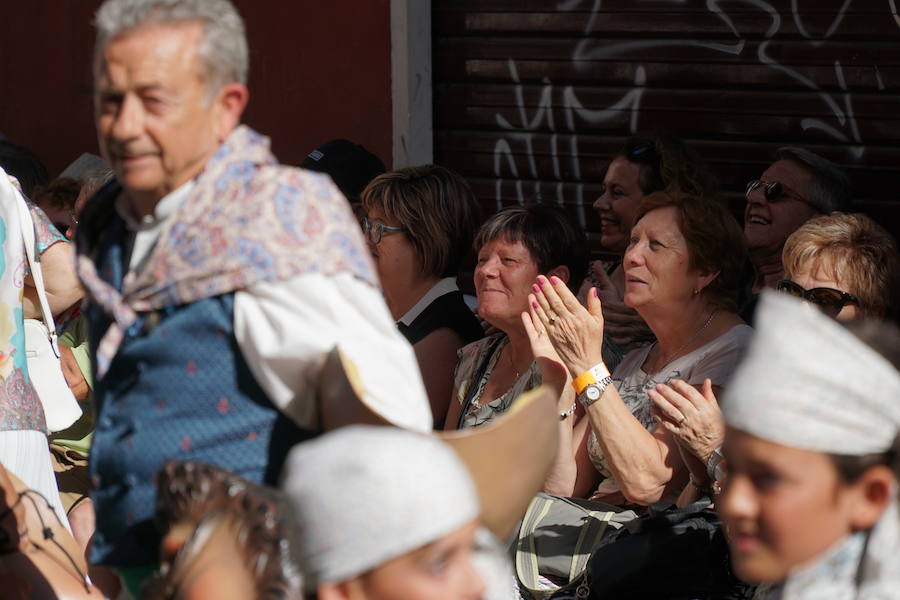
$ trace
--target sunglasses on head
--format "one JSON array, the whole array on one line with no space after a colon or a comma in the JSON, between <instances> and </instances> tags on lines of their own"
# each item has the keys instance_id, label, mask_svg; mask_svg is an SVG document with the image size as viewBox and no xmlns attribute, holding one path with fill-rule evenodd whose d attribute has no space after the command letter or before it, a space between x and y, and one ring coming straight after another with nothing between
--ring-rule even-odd
<instances>
[{"instance_id":1,"label":"sunglasses on head","mask_svg":"<svg viewBox=\"0 0 900 600\"><path fill-rule=\"evenodd\" d=\"M658 154L654 143L647 141L643 141L627 151L626 156L631 162L642 163L646 163L656 165L660 163L660 158Z\"/></svg>"},{"instance_id":2,"label":"sunglasses on head","mask_svg":"<svg viewBox=\"0 0 900 600\"><path fill-rule=\"evenodd\" d=\"M747 183L745 194L748 198L752 192L761 187L762 187L764 196L768 202L773 203L777 202L783 199L793 199L805 204L813 209L817 212L822 212L822 210L795 191L781 182L766 182L759 180L752 180Z\"/></svg>"},{"instance_id":3,"label":"sunglasses on head","mask_svg":"<svg viewBox=\"0 0 900 600\"><path fill-rule=\"evenodd\" d=\"M807 290L798 284L790 280L779 280L776 285L776 290L804 300L813 304L830 317L836 317L846 304L859 304L859 300L854 295L832 288L819 287Z\"/></svg>"}]
</instances>

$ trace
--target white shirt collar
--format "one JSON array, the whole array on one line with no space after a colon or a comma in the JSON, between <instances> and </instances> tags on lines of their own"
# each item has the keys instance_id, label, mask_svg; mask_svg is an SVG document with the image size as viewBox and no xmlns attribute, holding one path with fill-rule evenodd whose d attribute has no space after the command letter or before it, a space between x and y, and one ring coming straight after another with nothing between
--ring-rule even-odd
<instances>
[{"instance_id":1,"label":"white shirt collar","mask_svg":"<svg viewBox=\"0 0 900 600\"><path fill-rule=\"evenodd\" d=\"M440 280L409 310L397 321L408 327L434 300L445 294L458 290L455 277L448 277Z\"/></svg>"},{"instance_id":2,"label":"white shirt collar","mask_svg":"<svg viewBox=\"0 0 900 600\"><path fill-rule=\"evenodd\" d=\"M188 196L196 184L195 180L191 179L174 190L159 200L154 208L153 214L139 218L135 215L130 201L126 193L121 193L116 200L115 207L118 214L125 220L127 227L130 231L142 231L156 228L170 216L183 202Z\"/></svg>"}]
</instances>

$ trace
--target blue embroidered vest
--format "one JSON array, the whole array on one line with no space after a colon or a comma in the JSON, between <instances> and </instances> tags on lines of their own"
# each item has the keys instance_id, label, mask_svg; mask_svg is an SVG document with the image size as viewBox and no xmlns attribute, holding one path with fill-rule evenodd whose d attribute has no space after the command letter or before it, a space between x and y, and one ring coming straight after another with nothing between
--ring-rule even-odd
<instances>
[{"instance_id":1,"label":"blue embroidered vest","mask_svg":"<svg viewBox=\"0 0 900 600\"><path fill-rule=\"evenodd\" d=\"M153 524L156 491L155 475L168 459L196 460L222 466L252 481L275 485L288 449L312 435L299 429L272 405L252 375L236 342L233 329L234 293L226 293L187 304L139 314L137 322L128 329L106 375L95 382L94 394L97 410L96 428L90 455L90 472L95 489L91 496L95 506L97 527L90 561L123 568L149 566L158 562L159 535ZM100 277L121 291L128 258L124 249L128 234L121 218L112 218L94 259ZM110 318L95 304L86 311L92 348L110 325Z\"/></svg>"}]
</instances>

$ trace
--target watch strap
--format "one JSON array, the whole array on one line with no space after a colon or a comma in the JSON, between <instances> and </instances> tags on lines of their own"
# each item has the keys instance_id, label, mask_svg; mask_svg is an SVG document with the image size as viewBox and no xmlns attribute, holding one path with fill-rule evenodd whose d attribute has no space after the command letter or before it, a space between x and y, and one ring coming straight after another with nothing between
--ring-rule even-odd
<instances>
[{"instance_id":1,"label":"watch strap","mask_svg":"<svg viewBox=\"0 0 900 600\"><path fill-rule=\"evenodd\" d=\"M610 375L609 371L604 363L600 362L574 379L572 383L577 395L580 395L588 385L597 383Z\"/></svg>"}]
</instances>

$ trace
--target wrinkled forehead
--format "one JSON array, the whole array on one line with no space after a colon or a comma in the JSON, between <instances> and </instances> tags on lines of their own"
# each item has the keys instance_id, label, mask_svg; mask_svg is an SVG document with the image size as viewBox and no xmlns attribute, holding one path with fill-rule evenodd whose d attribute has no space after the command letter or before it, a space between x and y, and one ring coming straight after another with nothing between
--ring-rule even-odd
<instances>
[{"instance_id":1,"label":"wrinkled forehead","mask_svg":"<svg viewBox=\"0 0 900 600\"><path fill-rule=\"evenodd\" d=\"M167 73L178 68L195 70L199 77L205 78L206 69L201 56L205 35L204 27L201 21L188 20L168 22L152 22L133 28L126 29L107 38L98 38L94 58L94 70L95 82L108 80L112 66L134 72L152 73L156 72Z\"/></svg>"},{"instance_id":2,"label":"wrinkled forehead","mask_svg":"<svg viewBox=\"0 0 900 600\"><path fill-rule=\"evenodd\" d=\"M682 232L679 211L675 206L664 206L650 210L639 219L632 228L632 233L636 235L643 233L662 239L668 240L674 243L679 242L687 243Z\"/></svg>"}]
</instances>

